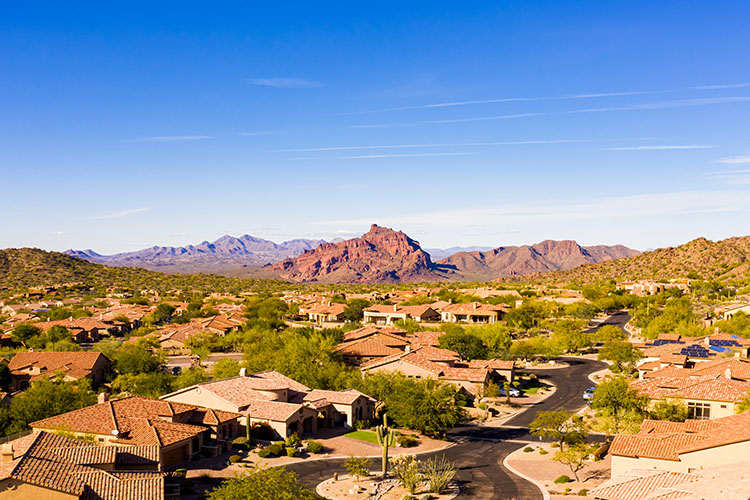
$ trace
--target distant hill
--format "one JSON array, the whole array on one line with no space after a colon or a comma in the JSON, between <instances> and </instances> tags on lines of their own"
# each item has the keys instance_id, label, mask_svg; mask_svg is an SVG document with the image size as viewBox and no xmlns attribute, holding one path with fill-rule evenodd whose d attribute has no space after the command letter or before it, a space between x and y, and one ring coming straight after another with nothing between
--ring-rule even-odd
<instances>
[{"instance_id":1,"label":"distant hill","mask_svg":"<svg viewBox=\"0 0 750 500\"><path fill-rule=\"evenodd\" d=\"M299 282L370 283L388 283L426 281L439 281L448 279L448 275L441 270L440 266L436 265L418 243L402 232L374 225L363 236L336 243L322 243L315 249L307 251L298 257L275 264L270 268L282 278Z\"/></svg>"},{"instance_id":2,"label":"distant hill","mask_svg":"<svg viewBox=\"0 0 750 500\"><path fill-rule=\"evenodd\" d=\"M165 274L141 268L121 267L112 267L91 262L58 252L51 252L34 248L0 249L0 290L77 283L103 290L120 287L130 290L142 289L163 290L189 290L239 293L248 288L262 289L275 287L280 283L263 279L239 279L207 274Z\"/></svg>"},{"instance_id":3,"label":"distant hill","mask_svg":"<svg viewBox=\"0 0 750 500\"><path fill-rule=\"evenodd\" d=\"M311 281L330 282L378 283L425 281L488 281L504 276L513 276L567 269L584 264L637 255L637 251L621 246L602 246L582 247L573 241L544 241L535 245L518 247L501 247L487 251L458 252L436 263L432 261L431 257L417 242L401 232L373 224L369 232L360 237L337 243L325 243L296 257L274 265L270 268L284 279L303 282Z\"/></svg>"},{"instance_id":4,"label":"distant hill","mask_svg":"<svg viewBox=\"0 0 750 500\"><path fill-rule=\"evenodd\" d=\"M480 251L482 252L491 250L494 248L490 246L469 246L465 247L457 246L444 249L430 248L425 250L430 256L433 261L439 261L460 252L467 252Z\"/></svg>"},{"instance_id":5,"label":"distant hill","mask_svg":"<svg viewBox=\"0 0 750 500\"><path fill-rule=\"evenodd\" d=\"M500 247L485 252L477 251L457 253L438 262L441 266L453 270L465 280L490 280L502 277L542 273L575 268L582 265L596 263L614 259L637 256L639 252L620 245L612 246L601 245L584 247L571 240L556 241L546 240L533 245Z\"/></svg>"},{"instance_id":6,"label":"distant hill","mask_svg":"<svg viewBox=\"0 0 750 500\"><path fill-rule=\"evenodd\" d=\"M698 238L680 246L656 249L631 258L614 260L591 265L586 265L569 270L525 276L524 279L561 283L575 281L586 283L602 280L663 279L697 276L704 279L741 277L750 271L750 236L735 237L713 242L704 238Z\"/></svg>"},{"instance_id":7,"label":"distant hill","mask_svg":"<svg viewBox=\"0 0 750 500\"><path fill-rule=\"evenodd\" d=\"M182 247L174 247L156 246L142 250L111 255L102 255L90 250L68 250L64 253L92 262L113 266L139 267L164 272L216 272L239 267L259 267L299 255L303 252L317 247L324 240L295 239L278 244L271 241L248 235L237 237L226 235L213 242L205 241L199 244Z\"/></svg>"}]
</instances>

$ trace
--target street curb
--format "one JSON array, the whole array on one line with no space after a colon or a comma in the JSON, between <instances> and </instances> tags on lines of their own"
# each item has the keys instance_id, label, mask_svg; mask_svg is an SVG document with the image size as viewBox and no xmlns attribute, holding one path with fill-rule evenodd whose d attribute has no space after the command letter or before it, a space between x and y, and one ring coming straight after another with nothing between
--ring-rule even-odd
<instances>
[{"instance_id":1,"label":"street curb","mask_svg":"<svg viewBox=\"0 0 750 500\"><path fill-rule=\"evenodd\" d=\"M521 447L516 450L505 457L503 461L503 466L511 472L516 475L528 481L536 486L541 491L543 496L543 500L550 500L550 494L542 483L520 472L508 464L508 459L514 454L519 451L525 447Z\"/></svg>"}]
</instances>

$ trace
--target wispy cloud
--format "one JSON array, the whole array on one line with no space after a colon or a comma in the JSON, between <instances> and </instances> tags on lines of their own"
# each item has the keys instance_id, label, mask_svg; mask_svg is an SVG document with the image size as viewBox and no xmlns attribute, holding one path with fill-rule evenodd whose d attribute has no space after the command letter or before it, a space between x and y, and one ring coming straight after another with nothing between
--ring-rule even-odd
<instances>
[{"instance_id":1,"label":"wispy cloud","mask_svg":"<svg viewBox=\"0 0 750 500\"><path fill-rule=\"evenodd\" d=\"M750 185L750 170L746 169L740 169L736 170L732 170L720 172L716 172L709 174L709 176L730 185Z\"/></svg>"},{"instance_id":2,"label":"wispy cloud","mask_svg":"<svg viewBox=\"0 0 750 500\"><path fill-rule=\"evenodd\" d=\"M611 107L593 108L566 111L566 113L581 113L604 112L619 111L644 110L685 107L700 106L750 101L750 96L728 96L724 97L686 99L666 101L651 103L636 104L632 105Z\"/></svg>"},{"instance_id":3,"label":"wispy cloud","mask_svg":"<svg viewBox=\"0 0 750 500\"><path fill-rule=\"evenodd\" d=\"M91 220L95 220L112 219L119 218L131 215L148 211L151 208L136 208L132 209L128 209L108 214L104 214L90 217Z\"/></svg>"},{"instance_id":4,"label":"wispy cloud","mask_svg":"<svg viewBox=\"0 0 750 500\"><path fill-rule=\"evenodd\" d=\"M52 231L50 232L46 232L42 233L45 235L52 236L61 236L69 234L65 231Z\"/></svg>"},{"instance_id":5,"label":"wispy cloud","mask_svg":"<svg viewBox=\"0 0 750 500\"><path fill-rule=\"evenodd\" d=\"M416 126L430 124L440 124L461 123L483 121L506 120L529 117L541 116L549 113L522 113L520 114L499 115L493 116L460 118L456 119L427 120L409 123L396 123L374 124L355 125L350 128L384 128L410 126Z\"/></svg>"},{"instance_id":6,"label":"wispy cloud","mask_svg":"<svg viewBox=\"0 0 750 500\"><path fill-rule=\"evenodd\" d=\"M271 78L250 78L246 79L247 83L258 86L282 88L315 88L324 86L321 82L301 78L283 77L273 77Z\"/></svg>"},{"instance_id":7,"label":"wispy cloud","mask_svg":"<svg viewBox=\"0 0 750 500\"><path fill-rule=\"evenodd\" d=\"M369 155L362 155L344 156L340 159L367 159L390 158L422 157L458 156L466 156L476 154L472 152L446 152L444 153L425 153L403 154L391 154Z\"/></svg>"},{"instance_id":8,"label":"wispy cloud","mask_svg":"<svg viewBox=\"0 0 750 500\"><path fill-rule=\"evenodd\" d=\"M636 151L659 150L684 150L707 149L714 148L714 145L648 145L644 146L633 146L619 147L605 148L602 150L613 151Z\"/></svg>"},{"instance_id":9,"label":"wispy cloud","mask_svg":"<svg viewBox=\"0 0 750 500\"><path fill-rule=\"evenodd\" d=\"M715 161L718 163L734 165L750 164L750 155L742 155L744 156L739 156L722 158Z\"/></svg>"},{"instance_id":10,"label":"wispy cloud","mask_svg":"<svg viewBox=\"0 0 750 500\"><path fill-rule=\"evenodd\" d=\"M127 142L146 143L159 143L182 142L198 141L203 140L208 140L213 138L212 136L200 135L184 135L180 136L155 136L132 139Z\"/></svg>"},{"instance_id":11,"label":"wispy cloud","mask_svg":"<svg viewBox=\"0 0 750 500\"><path fill-rule=\"evenodd\" d=\"M697 86L689 87L689 89L694 90L717 90L724 89L745 88L750 87L750 83L737 83L733 84L729 84L709 85Z\"/></svg>"},{"instance_id":12,"label":"wispy cloud","mask_svg":"<svg viewBox=\"0 0 750 500\"><path fill-rule=\"evenodd\" d=\"M515 141L482 142L472 143L443 143L421 144L370 145L346 146L339 146L308 148L276 150L269 151L274 153L285 152L319 152L349 150L367 150L390 149L425 148L426 147L460 147L483 146L522 145L551 144L568 143L576 143L582 141L575 139L556 139L552 140L537 140Z\"/></svg>"},{"instance_id":13,"label":"wispy cloud","mask_svg":"<svg viewBox=\"0 0 750 500\"><path fill-rule=\"evenodd\" d=\"M370 220L377 220L384 224L395 226L406 225L463 228L468 220L475 224L490 226L504 225L513 227L521 224L569 222L577 220L587 220L661 216L750 211L750 190L738 190L691 191L651 193L594 199L584 203L560 203L539 201L512 205L473 209L460 209L397 215L373 214L366 219L343 219L319 221L317 225L351 226L368 224Z\"/></svg>"},{"instance_id":14,"label":"wispy cloud","mask_svg":"<svg viewBox=\"0 0 750 500\"><path fill-rule=\"evenodd\" d=\"M243 136L251 137L260 136L265 136L274 135L277 133L274 131L252 131L248 132L239 132L238 135Z\"/></svg>"}]
</instances>

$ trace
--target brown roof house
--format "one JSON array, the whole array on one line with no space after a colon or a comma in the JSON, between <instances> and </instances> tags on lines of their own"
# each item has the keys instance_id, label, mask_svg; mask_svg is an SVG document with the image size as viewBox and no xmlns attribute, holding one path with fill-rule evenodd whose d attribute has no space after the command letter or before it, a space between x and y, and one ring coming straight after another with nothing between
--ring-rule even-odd
<instances>
[{"instance_id":1,"label":"brown roof house","mask_svg":"<svg viewBox=\"0 0 750 500\"><path fill-rule=\"evenodd\" d=\"M76 380L84 377L90 379L94 388L102 383L110 369L110 361L100 352L87 351L89 352L18 352L8 365L10 370L12 379L10 388L12 392L23 390L29 387L30 383L43 378L53 378L61 374L66 381Z\"/></svg>"},{"instance_id":2,"label":"brown roof house","mask_svg":"<svg viewBox=\"0 0 750 500\"><path fill-rule=\"evenodd\" d=\"M306 312L310 321L318 323L333 322L343 322L345 319L346 304L326 302L322 304L318 304L306 309Z\"/></svg>"},{"instance_id":3,"label":"brown roof house","mask_svg":"<svg viewBox=\"0 0 750 500\"><path fill-rule=\"evenodd\" d=\"M226 450L232 438L238 435L237 414L198 406L135 396L106 402L100 395L100 403L84 408L34 422L29 424L35 432L64 430L80 436L88 436L103 444L135 447L156 446L158 450L158 461L162 470L190 460L202 454L212 456Z\"/></svg>"},{"instance_id":4,"label":"brown roof house","mask_svg":"<svg viewBox=\"0 0 750 500\"><path fill-rule=\"evenodd\" d=\"M501 320L506 312L508 311L508 307L504 305L495 305L475 302L470 303L452 304L441 309L442 321L446 322L480 324L491 324Z\"/></svg>"},{"instance_id":5,"label":"brown roof house","mask_svg":"<svg viewBox=\"0 0 750 500\"><path fill-rule=\"evenodd\" d=\"M403 306L397 305L375 305L364 309L364 322L385 325L391 325L398 320L405 320L410 319L419 322L433 322L440 321L440 313L428 305Z\"/></svg>"},{"instance_id":6,"label":"brown roof house","mask_svg":"<svg viewBox=\"0 0 750 500\"><path fill-rule=\"evenodd\" d=\"M242 414L241 424L250 426L254 438L264 440L284 438L292 434L309 435L317 432L318 427L342 426L353 427L356 421L372 419L374 414L374 400L358 391L351 389L344 391L329 391L313 390L275 371L262 372L248 375L243 370L239 377L207 382L188 387L162 397L163 400L198 405Z\"/></svg>"},{"instance_id":7,"label":"brown roof house","mask_svg":"<svg viewBox=\"0 0 750 500\"><path fill-rule=\"evenodd\" d=\"M708 465L728 465L747 459L750 455L750 412L711 420L687 420L683 422L675 422L652 420L647 419L642 423L639 433L630 435L624 434L616 436L609 451L612 458L611 473L613 477L621 475L632 469L654 469L666 471L689 473Z\"/></svg>"},{"instance_id":8,"label":"brown roof house","mask_svg":"<svg viewBox=\"0 0 750 500\"><path fill-rule=\"evenodd\" d=\"M159 451L155 445L125 447L99 446L52 433L37 432L4 444L0 448L0 498L11 500L57 499L116 500L165 500L165 483L163 475L159 470Z\"/></svg>"}]
</instances>

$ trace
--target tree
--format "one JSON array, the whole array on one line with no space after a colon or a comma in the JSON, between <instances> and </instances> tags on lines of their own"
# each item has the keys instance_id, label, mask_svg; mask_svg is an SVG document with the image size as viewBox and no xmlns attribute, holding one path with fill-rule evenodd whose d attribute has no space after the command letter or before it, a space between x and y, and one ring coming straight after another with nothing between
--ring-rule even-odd
<instances>
[{"instance_id":1,"label":"tree","mask_svg":"<svg viewBox=\"0 0 750 500\"><path fill-rule=\"evenodd\" d=\"M99 341L93 346L92 350L100 352L109 359L113 359L116 352L119 349L123 342L120 340L113 338L108 338Z\"/></svg>"},{"instance_id":2,"label":"tree","mask_svg":"<svg viewBox=\"0 0 750 500\"><path fill-rule=\"evenodd\" d=\"M614 340L605 343L600 350L597 357L598 360L605 360L612 361L612 365L610 366L610 370L615 373L629 373L633 368L637 361L643 357L641 350L637 348L631 343L626 341Z\"/></svg>"},{"instance_id":3,"label":"tree","mask_svg":"<svg viewBox=\"0 0 750 500\"><path fill-rule=\"evenodd\" d=\"M566 444L571 445L582 442L585 438L587 434L587 430L582 418L564 410L558 410L554 411L539 411L529 427L532 434L558 442L560 450L563 450Z\"/></svg>"},{"instance_id":4,"label":"tree","mask_svg":"<svg viewBox=\"0 0 750 500\"><path fill-rule=\"evenodd\" d=\"M147 373L156 371L161 364L161 359L148 350L144 342L140 341L135 344L125 344L113 355L114 367L117 372L123 374L132 374Z\"/></svg>"},{"instance_id":5,"label":"tree","mask_svg":"<svg viewBox=\"0 0 750 500\"><path fill-rule=\"evenodd\" d=\"M683 399L679 398L666 398L656 402L650 412L650 418L657 420L663 420L675 422L683 422L687 419L688 415L687 407Z\"/></svg>"},{"instance_id":6,"label":"tree","mask_svg":"<svg viewBox=\"0 0 750 500\"><path fill-rule=\"evenodd\" d=\"M239 361L229 358L223 358L216 362L212 367L210 372L212 379L218 380L230 378L238 376L241 368Z\"/></svg>"},{"instance_id":7,"label":"tree","mask_svg":"<svg viewBox=\"0 0 750 500\"><path fill-rule=\"evenodd\" d=\"M583 442L573 444L564 450L562 448L554 455L553 460L569 467L577 482L579 479L577 473L585 467L585 462L588 457L596 451L597 446Z\"/></svg>"},{"instance_id":8,"label":"tree","mask_svg":"<svg viewBox=\"0 0 750 500\"><path fill-rule=\"evenodd\" d=\"M480 338L476 335L462 330L460 331L450 331L440 336L438 340L440 348L452 350L458 353L462 358L467 360L480 359L486 359L487 355L487 349Z\"/></svg>"},{"instance_id":9,"label":"tree","mask_svg":"<svg viewBox=\"0 0 750 500\"><path fill-rule=\"evenodd\" d=\"M626 378L622 376L616 376L598 385L594 393L594 397L590 407L601 410L604 415L610 417L612 421L612 430L615 435L620 432L622 422L630 414L634 416L643 414L648 401L646 397L642 396L635 390L630 388Z\"/></svg>"},{"instance_id":10,"label":"tree","mask_svg":"<svg viewBox=\"0 0 750 500\"><path fill-rule=\"evenodd\" d=\"M48 379L43 379L32 383L29 389L14 397L10 403L9 412L10 427L6 430L8 434L14 433L26 430L28 423L47 418L91 405L96 402L96 396L92 391L89 379L85 378L69 382L64 382L61 377L52 380Z\"/></svg>"},{"instance_id":11,"label":"tree","mask_svg":"<svg viewBox=\"0 0 750 500\"><path fill-rule=\"evenodd\" d=\"M7 391L12 380L11 374L7 364L5 363L0 363L0 387L3 391Z\"/></svg>"},{"instance_id":12,"label":"tree","mask_svg":"<svg viewBox=\"0 0 750 500\"><path fill-rule=\"evenodd\" d=\"M225 481L218 487L208 493L207 500L313 500L320 498L312 490L299 483L297 474L286 470L282 467L266 468L256 467L247 474L238 475Z\"/></svg>"},{"instance_id":13,"label":"tree","mask_svg":"<svg viewBox=\"0 0 750 500\"><path fill-rule=\"evenodd\" d=\"M355 477L357 482L363 477L368 477L372 463L370 459L362 457L349 456L345 461L344 466L352 477Z\"/></svg>"},{"instance_id":14,"label":"tree","mask_svg":"<svg viewBox=\"0 0 750 500\"><path fill-rule=\"evenodd\" d=\"M172 391L172 376L157 372L150 373L127 373L117 376L112 383L113 390L140 396L156 398L166 394Z\"/></svg>"},{"instance_id":15,"label":"tree","mask_svg":"<svg viewBox=\"0 0 750 500\"><path fill-rule=\"evenodd\" d=\"M432 379L417 379L401 385L399 394L395 394L387 399L387 407L389 412L400 425L429 434L442 431L447 428L453 427L464 419L465 414L459 403L458 394L454 386Z\"/></svg>"},{"instance_id":16,"label":"tree","mask_svg":"<svg viewBox=\"0 0 750 500\"><path fill-rule=\"evenodd\" d=\"M739 414L740 413L744 413L750 411L750 390L748 392L743 398L743 399L738 402L735 408L735 412Z\"/></svg>"},{"instance_id":17,"label":"tree","mask_svg":"<svg viewBox=\"0 0 750 500\"><path fill-rule=\"evenodd\" d=\"M616 341L623 341L627 339L627 334L622 330L618 327L614 325L603 325L596 331L595 335L596 341L606 343Z\"/></svg>"},{"instance_id":18,"label":"tree","mask_svg":"<svg viewBox=\"0 0 750 500\"><path fill-rule=\"evenodd\" d=\"M369 301L365 299L350 299L347 303L344 313L345 319L352 322L361 321L364 316L364 309L371 305Z\"/></svg>"},{"instance_id":19,"label":"tree","mask_svg":"<svg viewBox=\"0 0 750 500\"><path fill-rule=\"evenodd\" d=\"M209 377L203 368L199 367L191 367L182 371L180 374L176 376L172 383L172 389L177 390L199 384L208 381Z\"/></svg>"},{"instance_id":20,"label":"tree","mask_svg":"<svg viewBox=\"0 0 750 500\"><path fill-rule=\"evenodd\" d=\"M12 332L13 337L14 337L25 345L27 341L43 334L42 330L39 327L29 324L24 323L16 326Z\"/></svg>"}]
</instances>

